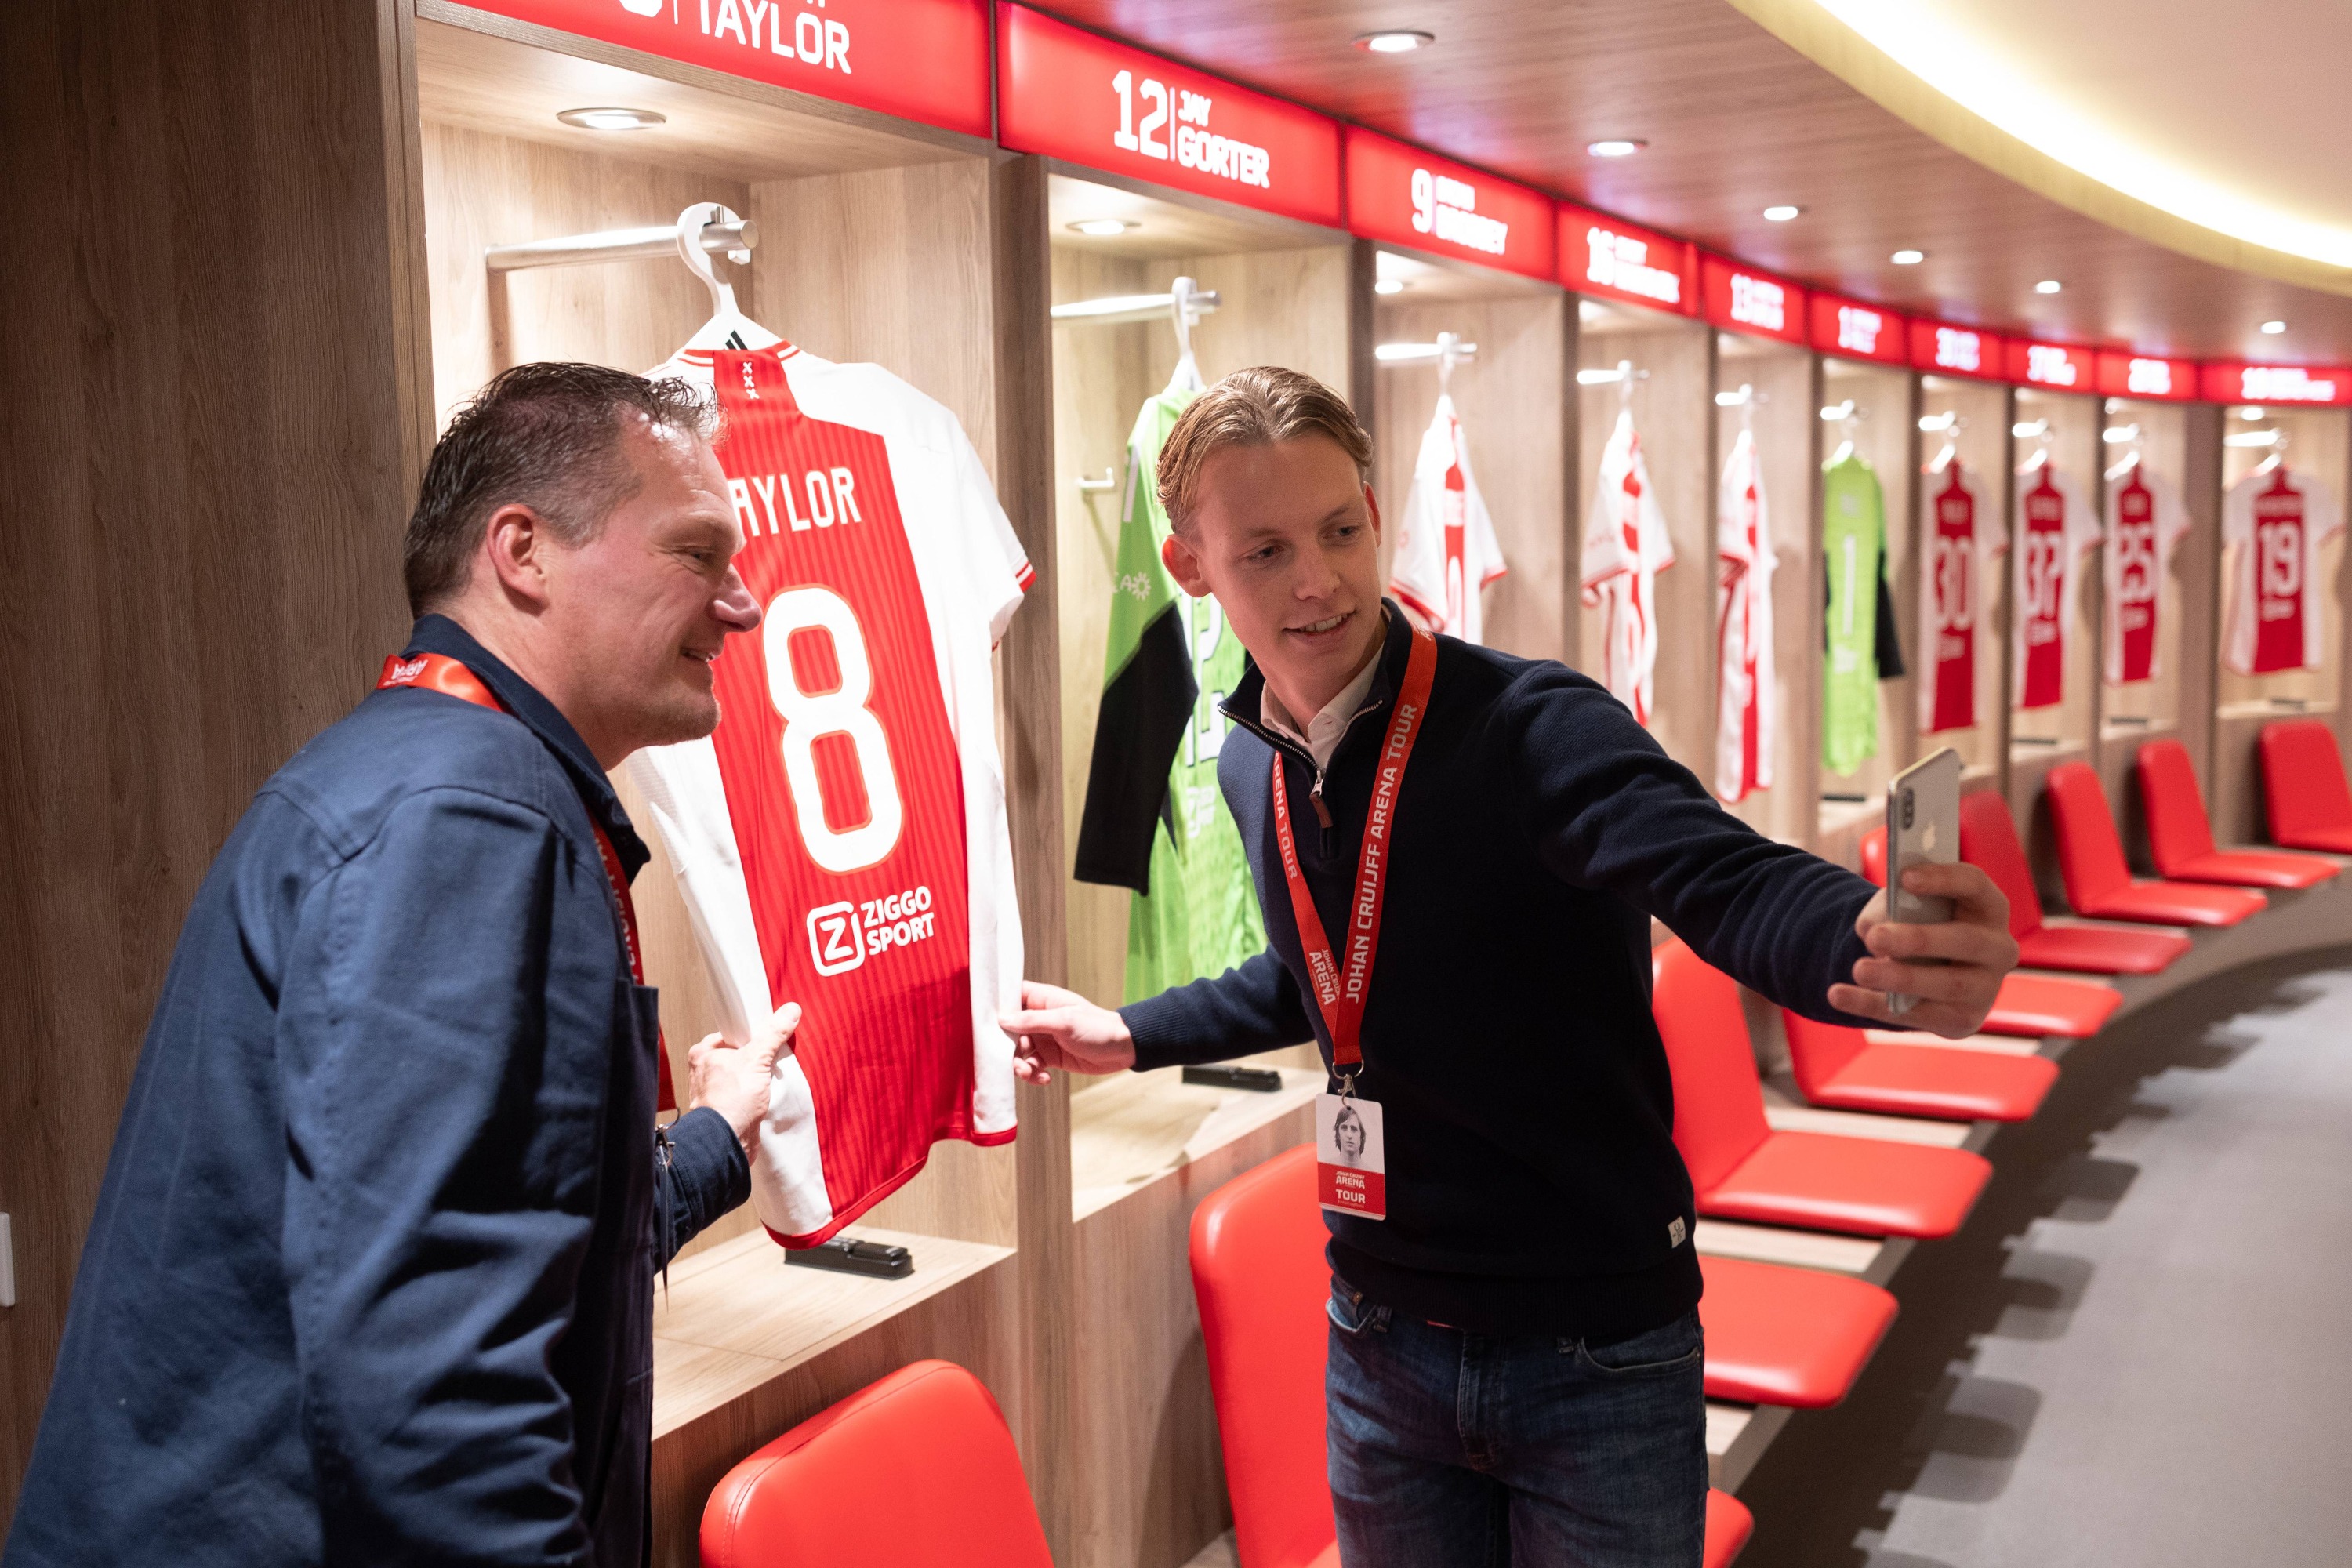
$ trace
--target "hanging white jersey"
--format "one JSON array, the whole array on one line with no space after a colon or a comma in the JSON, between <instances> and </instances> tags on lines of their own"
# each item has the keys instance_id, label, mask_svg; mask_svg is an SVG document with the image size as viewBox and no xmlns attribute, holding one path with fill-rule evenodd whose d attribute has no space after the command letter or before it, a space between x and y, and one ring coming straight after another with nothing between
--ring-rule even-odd
<instances>
[{"instance_id":1,"label":"hanging white jersey","mask_svg":"<svg viewBox=\"0 0 2352 1568\"><path fill-rule=\"evenodd\" d=\"M2103 527L2069 477L2060 472L2054 463L2045 462L2017 475L2014 654L2019 708L2031 710L2057 705L2063 699L2066 643L2074 624L2082 556L2099 543Z\"/></svg>"},{"instance_id":2,"label":"hanging white jersey","mask_svg":"<svg viewBox=\"0 0 2352 1568\"><path fill-rule=\"evenodd\" d=\"M2317 593L2319 546L2345 525L2335 498L2325 485L2280 463L2266 472L2258 470L2231 488L2223 500L2223 542L2232 549L2224 658L2228 668L2244 676L2320 667L2324 657L2323 594Z\"/></svg>"},{"instance_id":3,"label":"hanging white jersey","mask_svg":"<svg viewBox=\"0 0 2352 1568\"><path fill-rule=\"evenodd\" d=\"M1581 600L1601 612L1603 683L1645 726L1650 719L1657 642L1654 576L1675 560L1666 523L1648 476L1629 410L1622 412L1601 458L1595 502L1581 548Z\"/></svg>"},{"instance_id":4,"label":"hanging white jersey","mask_svg":"<svg viewBox=\"0 0 2352 1568\"><path fill-rule=\"evenodd\" d=\"M1716 792L1726 803L1736 803L1753 791L1771 788L1777 727L1771 581L1776 566L1761 469L1751 431L1740 431L1720 478L1717 505L1717 536L1720 578L1718 599L1718 710Z\"/></svg>"},{"instance_id":5,"label":"hanging white jersey","mask_svg":"<svg viewBox=\"0 0 2352 1568\"><path fill-rule=\"evenodd\" d=\"M2105 606L2105 679L2113 686L2148 681L2159 671L2158 626L2160 587L2172 551L2190 527L2187 511L2169 484L2136 457L2107 472L2106 545L2103 563Z\"/></svg>"},{"instance_id":6,"label":"hanging white jersey","mask_svg":"<svg viewBox=\"0 0 2352 1568\"><path fill-rule=\"evenodd\" d=\"M1507 573L1490 518L1473 473L1458 416L1449 395L1441 395L1421 446L1391 565L1391 587L1401 602L1430 628L1475 644L1483 642L1482 589Z\"/></svg>"},{"instance_id":7,"label":"hanging white jersey","mask_svg":"<svg viewBox=\"0 0 2352 1568\"><path fill-rule=\"evenodd\" d=\"M875 364L835 364L779 342L761 349L687 350L656 373L711 387L723 422L717 450L746 542L737 563L765 614L757 633L730 639L714 669L723 717L709 739L640 752L629 763L677 874L731 1041L786 999L803 1008L794 1048L778 1063L752 1167L753 1203L771 1236L787 1247L820 1242L913 1175L942 1137L1000 1143L1014 1136L1013 1047L996 1019L1018 1000L1022 947L995 721L991 655L1032 574L970 440L949 410Z\"/></svg>"},{"instance_id":8,"label":"hanging white jersey","mask_svg":"<svg viewBox=\"0 0 2352 1568\"><path fill-rule=\"evenodd\" d=\"M1977 722L1975 709L1979 629L1984 611L1983 590L2008 548L2008 532L1996 509L1987 505L1970 471L1956 455L1938 472L1931 467L1922 477L1922 500L1928 511L1929 557L1921 580L1921 614L1930 674L1919 683L1920 724L1923 734L1971 727Z\"/></svg>"}]
</instances>

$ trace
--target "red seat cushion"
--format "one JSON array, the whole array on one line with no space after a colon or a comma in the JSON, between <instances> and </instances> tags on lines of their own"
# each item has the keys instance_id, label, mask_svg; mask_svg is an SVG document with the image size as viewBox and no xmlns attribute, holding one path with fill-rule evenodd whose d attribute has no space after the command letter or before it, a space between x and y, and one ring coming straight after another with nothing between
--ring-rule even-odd
<instances>
[{"instance_id":1,"label":"red seat cushion","mask_svg":"<svg viewBox=\"0 0 2352 1568\"><path fill-rule=\"evenodd\" d=\"M1958 1120L2024 1121L2036 1111L2058 1076L2057 1063L2042 1057L2020 1057L1911 1045L1870 1044L1809 1100L1826 1108Z\"/></svg>"},{"instance_id":2,"label":"red seat cushion","mask_svg":"<svg viewBox=\"0 0 2352 1568\"><path fill-rule=\"evenodd\" d=\"M861 1568L923 1568L947 1562L983 1568L1054 1568L1013 1438L992 1397L971 1373L947 1362L913 1363L813 1417L747 1457L722 1479L706 1506L699 1536L703 1568L816 1568L852 1563Z\"/></svg>"},{"instance_id":3,"label":"red seat cushion","mask_svg":"<svg viewBox=\"0 0 2352 1568\"><path fill-rule=\"evenodd\" d=\"M2173 924L2225 926L2236 924L2265 906L2259 892L2165 882L2134 882L2096 773L2085 763L2068 763L2053 769L2044 783L2057 835L2060 865L2069 902L2077 912L2089 917Z\"/></svg>"},{"instance_id":4,"label":"red seat cushion","mask_svg":"<svg viewBox=\"0 0 2352 1568\"><path fill-rule=\"evenodd\" d=\"M1259 1568L1309 1568L1337 1540L1327 1473L1325 1379L1328 1321L1323 1306L1331 1287L1323 1247L1328 1236L1316 1194L1314 1147L1305 1143L1220 1186L1195 1209L1190 1231L1190 1253L1240 1560Z\"/></svg>"},{"instance_id":5,"label":"red seat cushion","mask_svg":"<svg viewBox=\"0 0 2352 1568\"><path fill-rule=\"evenodd\" d=\"M2043 924L2043 910L2006 804L1996 792L1979 791L1962 795L1960 805L1960 858L1983 869L2010 901L2010 933L2021 941Z\"/></svg>"},{"instance_id":6,"label":"red seat cushion","mask_svg":"<svg viewBox=\"0 0 2352 1568\"><path fill-rule=\"evenodd\" d=\"M1859 854L1862 875L1876 886L1885 888L1886 880L1886 830L1883 824L1869 829L1861 841Z\"/></svg>"},{"instance_id":7,"label":"red seat cushion","mask_svg":"<svg viewBox=\"0 0 2352 1568\"><path fill-rule=\"evenodd\" d=\"M1982 1026L1986 1033L2027 1037L2055 1036L2069 1038L2086 1038L2095 1034L2122 1003L2121 994L2111 986L2014 973L2003 978L1994 1006ZM2041 935L2052 934L2053 928L2044 928ZM2136 936L2161 933L2127 933Z\"/></svg>"},{"instance_id":8,"label":"red seat cushion","mask_svg":"<svg viewBox=\"0 0 2352 1568\"><path fill-rule=\"evenodd\" d=\"M1732 1258L1702 1257L1706 1291L1699 1308L1706 1338L1705 1384L1709 1398L1817 1409L1844 1398L1896 1315L1896 1300L1883 1289L1846 1276Z\"/></svg>"},{"instance_id":9,"label":"red seat cushion","mask_svg":"<svg viewBox=\"0 0 2352 1568\"><path fill-rule=\"evenodd\" d=\"M1668 1057L1674 1097L1674 1138L1696 1188L1712 1185L1765 1142L1770 1131L1765 1118L1761 1088L1737 984L1702 960L1676 938L1654 949L1653 1014Z\"/></svg>"},{"instance_id":10,"label":"red seat cushion","mask_svg":"<svg viewBox=\"0 0 2352 1568\"><path fill-rule=\"evenodd\" d=\"M1871 1235L1933 1238L1949 1235L1962 1224L1990 1173L1990 1164L1979 1155L1961 1150L1827 1134L1773 1131L1763 1143L1720 1181L1699 1193L1696 1207L1706 1216Z\"/></svg>"},{"instance_id":11,"label":"red seat cushion","mask_svg":"<svg viewBox=\"0 0 2352 1568\"><path fill-rule=\"evenodd\" d=\"M1710 1488L1707 1498L1702 1568L1727 1568L1738 1556L1753 1531L1752 1513L1732 1495Z\"/></svg>"},{"instance_id":12,"label":"red seat cushion","mask_svg":"<svg viewBox=\"0 0 2352 1568\"><path fill-rule=\"evenodd\" d=\"M2189 937L2177 932L2147 931L2082 926L2043 927L2020 939L2020 963L2026 967L2112 974L2159 973L2191 946Z\"/></svg>"},{"instance_id":13,"label":"red seat cushion","mask_svg":"<svg viewBox=\"0 0 2352 1568\"><path fill-rule=\"evenodd\" d=\"M2179 877L2178 865L2215 851L2210 822L2189 755L2179 742L2163 738L2144 742L2136 752L2135 763L2153 860L2159 875L2168 878Z\"/></svg>"},{"instance_id":14,"label":"red seat cushion","mask_svg":"<svg viewBox=\"0 0 2352 1568\"><path fill-rule=\"evenodd\" d=\"M2336 876L2339 868L2334 863L2314 856L2276 851L2215 851L2166 867L2165 875L2170 880L2254 888L2303 889Z\"/></svg>"},{"instance_id":15,"label":"red seat cushion","mask_svg":"<svg viewBox=\"0 0 2352 1568\"><path fill-rule=\"evenodd\" d=\"M2352 853L2352 792L2334 733L2324 721L2305 719L2273 722L2264 726L2259 741L2270 837L2273 843L2294 847Z\"/></svg>"},{"instance_id":16,"label":"red seat cushion","mask_svg":"<svg viewBox=\"0 0 2352 1568\"><path fill-rule=\"evenodd\" d=\"M2266 907L2264 894L2250 889L2154 880L2133 882L2078 907L2081 913L2094 918L2138 921L2156 924L2220 927L2234 926Z\"/></svg>"}]
</instances>

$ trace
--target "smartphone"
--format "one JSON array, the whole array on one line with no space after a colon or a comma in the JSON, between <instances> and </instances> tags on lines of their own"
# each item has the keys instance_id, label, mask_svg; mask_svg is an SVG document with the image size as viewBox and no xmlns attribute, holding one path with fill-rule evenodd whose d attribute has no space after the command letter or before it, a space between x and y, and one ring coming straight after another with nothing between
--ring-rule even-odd
<instances>
[{"instance_id":1,"label":"smartphone","mask_svg":"<svg viewBox=\"0 0 2352 1568\"><path fill-rule=\"evenodd\" d=\"M1958 753L1948 746L1898 773L1887 785L1886 825L1888 909L1891 919L1908 923L1941 923L1949 921L1954 911L1950 899L1906 893L1901 885L1906 869L1918 864L1951 864L1958 859L1958 797L1962 763ZM1889 994L1889 1010L1898 1016L1908 1011L1916 999L1907 994Z\"/></svg>"}]
</instances>

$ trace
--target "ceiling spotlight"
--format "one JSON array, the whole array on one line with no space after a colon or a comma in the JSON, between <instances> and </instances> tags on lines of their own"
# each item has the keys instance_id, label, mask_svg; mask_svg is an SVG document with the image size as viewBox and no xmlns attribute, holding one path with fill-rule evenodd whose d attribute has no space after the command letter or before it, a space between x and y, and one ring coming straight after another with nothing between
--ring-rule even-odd
<instances>
[{"instance_id":1,"label":"ceiling spotlight","mask_svg":"<svg viewBox=\"0 0 2352 1568\"><path fill-rule=\"evenodd\" d=\"M2273 320L2262 322L2259 331L2267 335L2282 335L2286 330L2286 323L2283 321Z\"/></svg>"},{"instance_id":2,"label":"ceiling spotlight","mask_svg":"<svg viewBox=\"0 0 2352 1568\"><path fill-rule=\"evenodd\" d=\"M560 111L557 116L561 122L578 128L606 132L642 130L665 123L667 117L658 111L624 107L588 107Z\"/></svg>"},{"instance_id":3,"label":"ceiling spotlight","mask_svg":"<svg viewBox=\"0 0 2352 1568\"><path fill-rule=\"evenodd\" d=\"M2055 279L2045 279L2037 282L2034 286L2035 293L2044 295L2054 295L2060 293L2063 288L2062 281Z\"/></svg>"},{"instance_id":4,"label":"ceiling spotlight","mask_svg":"<svg viewBox=\"0 0 2352 1568\"><path fill-rule=\"evenodd\" d=\"M1387 296L1401 293L1406 287L1404 280L1397 278L1383 278L1376 280L1373 286L1373 291L1378 295Z\"/></svg>"},{"instance_id":5,"label":"ceiling spotlight","mask_svg":"<svg viewBox=\"0 0 2352 1568\"><path fill-rule=\"evenodd\" d=\"M1621 158L1630 156L1644 149L1647 144L1645 141L1637 139L1609 139L1597 141L1588 143L1586 150L1590 155L1601 158Z\"/></svg>"},{"instance_id":6,"label":"ceiling spotlight","mask_svg":"<svg viewBox=\"0 0 2352 1568\"><path fill-rule=\"evenodd\" d=\"M1111 217L1075 221L1066 226L1071 231L1091 237L1112 237L1127 233L1140 226L1136 221Z\"/></svg>"},{"instance_id":7,"label":"ceiling spotlight","mask_svg":"<svg viewBox=\"0 0 2352 1568\"><path fill-rule=\"evenodd\" d=\"M1434 36L1430 32L1419 30L1385 30L1359 35L1352 41L1358 48L1375 54L1401 54L1419 49L1434 42Z\"/></svg>"},{"instance_id":8,"label":"ceiling spotlight","mask_svg":"<svg viewBox=\"0 0 2352 1568\"><path fill-rule=\"evenodd\" d=\"M1766 220L1780 223L1790 222L1801 216L1801 210L1799 206L1791 205L1775 205L1762 209L1762 216Z\"/></svg>"},{"instance_id":9,"label":"ceiling spotlight","mask_svg":"<svg viewBox=\"0 0 2352 1568\"><path fill-rule=\"evenodd\" d=\"M1893 252L1889 258L1894 265L1902 266L1911 266L1919 264L1926 259L1926 252L1916 248L1904 248Z\"/></svg>"},{"instance_id":10,"label":"ceiling spotlight","mask_svg":"<svg viewBox=\"0 0 2352 1568\"><path fill-rule=\"evenodd\" d=\"M2267 416L2262 406L2247 405L2236 409L2237 416L2242 420L2248 422L2260 422Z\"/></svg>"}]
</instances>

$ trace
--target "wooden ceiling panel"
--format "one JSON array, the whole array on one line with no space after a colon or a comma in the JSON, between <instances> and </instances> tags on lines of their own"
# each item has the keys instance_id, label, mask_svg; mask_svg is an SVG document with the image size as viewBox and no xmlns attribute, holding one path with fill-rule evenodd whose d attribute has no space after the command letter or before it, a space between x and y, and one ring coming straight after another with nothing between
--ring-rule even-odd
<instances>
[{"instance_id":1,"label":"wooden ceiling panel","mask_svg":"<svg viewBox=\"0 0 2352 1568\"><path fill-rule=\"evenodd\" d=\"M2352 300L2213 266L2108 227L2000 177L1890 114L1719 0L1054 0L1046 8L1225 75L1810 280L1895 307L2006 331L2187 356L2352 363ZM1350 44L1362 32L1413 26L1435 32L1436 45L1411 55L1372 56ZM1589 158L1585 144L1608 136L1647 140L1643 154L1616 162ZM1765 223L1760 208L1786 201L1806 210L1790 225ZM1926 265L1896 268L1886 258L1905 246L1929 252ZM2287 339L2262 337L2257 324L2275 317L2292 323ZM2054 277L2065 286L2055 297L2034 294L2034 282Z\"/></svg>"}]
</instances>

